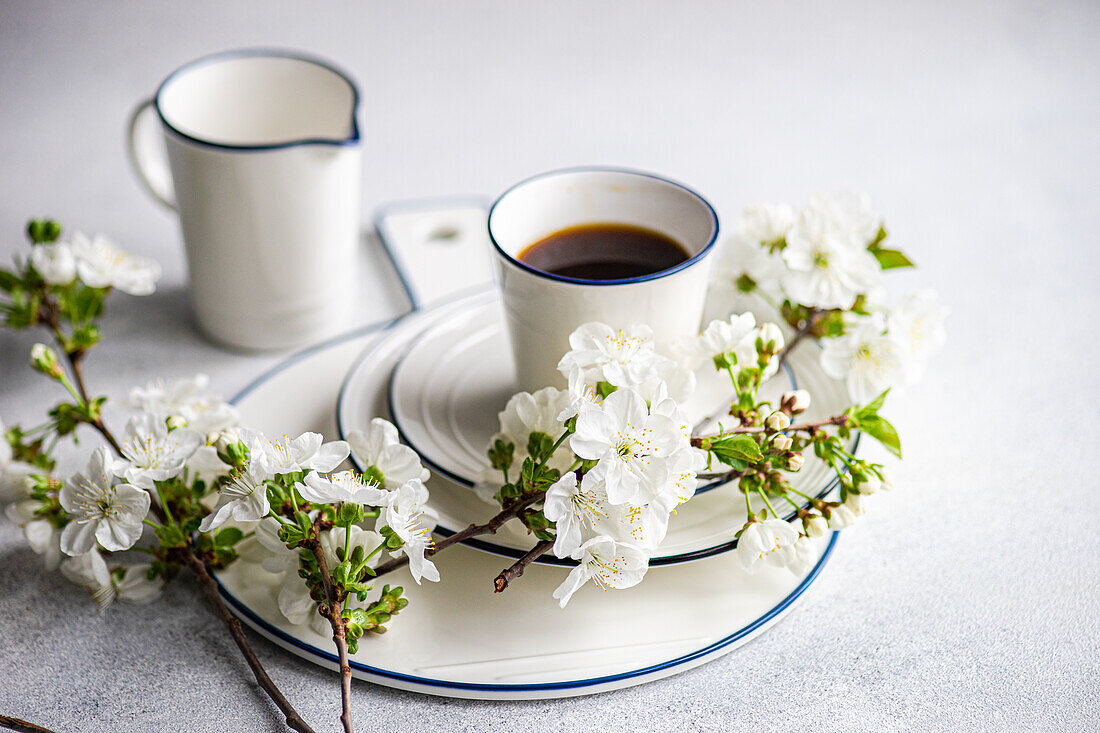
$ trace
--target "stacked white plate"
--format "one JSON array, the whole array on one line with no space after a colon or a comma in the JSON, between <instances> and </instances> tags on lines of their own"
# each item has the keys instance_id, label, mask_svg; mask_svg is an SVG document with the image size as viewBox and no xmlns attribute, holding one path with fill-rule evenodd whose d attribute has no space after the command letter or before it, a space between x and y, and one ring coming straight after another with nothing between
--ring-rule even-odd
<instances>
[{"instance_id":1,"label":"stacked white plate","mask_svg":"<svg viewBox=\"0 0 1100 733\"><path fill-rule=\"evenodd\" d=\"M502 595L491 592L494 575L534 544L524 531L508 525L494 536L476 538L435 556L442 582L417 587L404 570L387 577L386 582L403 584L410 602L383 636L363 639L351 665L357 677L393 687L453 697L519 699L582 695L628 686L678 673L738 647L775 622L817 577L837 541L835 533L819 541L820 560L804 577L771 566L748 576L733 555L734 535L745 519L744 503L735 486L711 486L679 510L644 582L624 591L603 592L591 586L580 590L564 611L550 595L568 572L555 557L545 557ZM497 427L497 413L516 389L498 296L490 290L415 312L389 324L352 334L291 357L244 390L235 400L249 426L277 434L314 430L334 440L380 416L392 420L433 472L429 486L441 536L487 519L496 512L469 488L486 463L484 448ZM258 566L240 561L218 575L222 590L237 615L260 633L297 654L324 666L337 667L331 641L303 625L290 625L277 609L275 579ZM811 389L815 404L808 418L835 413L848 405L844 388L821 373L811 346L793 353L788 370L766 386L774 396L795 386ZM686 408L698 418L711 414L730 397L720 379L701 372L699 391ZM795 477L795 487L806 494L825 495L836 481L825 466L812 458Z\"/></svg>"}]
</instances>

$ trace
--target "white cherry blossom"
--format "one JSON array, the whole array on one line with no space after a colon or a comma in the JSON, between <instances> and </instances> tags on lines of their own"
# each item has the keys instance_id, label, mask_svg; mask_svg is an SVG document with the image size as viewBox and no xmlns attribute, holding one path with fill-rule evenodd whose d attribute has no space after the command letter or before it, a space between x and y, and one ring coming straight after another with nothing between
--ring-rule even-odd
<instances>
[{"instance_id":1,"label":"white cherry blossom","mask_svg":"<svg viewBox=\"0 0 1100 733\"><path fill-rule=\"evenodd\" d=\"M128 549L141 537L143 527L142 523L150 509L150 495L143 489L126 483L116 483L111 470L113 461L104 445L94 451L84 472L76 474L64 483L59 493L59 503L70 514L70 521L62 531L60 543L63 551L70 555L82 555L92 550L97 542L106 550L117 551Z\"/></svg>"},{"instance_id":2,"label":"white cherry blossom","mask_svg":"<svg viewBox=\"0 0 1100 733\"><path fill-rule=\"evenodd\" d=\"M531 433L538 432L548 435L552 441L556 441L564 431L563 420L558 417L570 409L572 399L569 392L548 387L532 393L520 392L510 398L503 411L498 414L501 431L496 437L514 444L513 464L519 466L528 455L527 446ZM563 472L573 462L573 455L567 450L560 447L547 461L546 465Z\"/></svg>"},{"instance_id":3,"label":"white cherry blossom","mask_svg":"<svg viewBox=\"0 0 1100 733\"><path fill-rule=\"evenodd\" d=\"M910 357L909 383L913 383L922 378L927 360L941 349L946 340L946 332L943 324L950 310L939 302L938 294L933 290L923 290L906 295L889 314L887 322L889 334L907 347Z\"/></svg>"},{"instance_id":4,"label":"white cherry blossom","mask_svg":"<svg viewBox=\"0 0 1100 733\"><path fill-rule=\"evenodd\" d=\"M72 582L86 589L96 602L101 612L113 603L116 599L122 602L141 605L149 603L159 597L164 585L163 580L159 578L152 580L148 579L149 563L108 569L105 561L98 551L94 550L80 556L67 559L61 566L62 574Z\"/></svg>"},{"instance_id":5,"label":"white cherry blossom","mask_svg":"<svg viewBox=\"0 0 1100 733\"><path fill-rule=\"evenodd\" d=\"M412 479L392 493L388 505L379 518L379 525L388 525L405 543L403 547L390 553L394 556L407 555L409 559L409 567L414 580L420 585L422 579L437 582L440 576L435 565L425 557L425 551L434 546L431 534L437 520L427 504L429 496L426 488L419 479Z\"/></svg>"},{"instance_id":6,"label":"white cherry blossom","mask_svg":"<svg viewBox=\"0 0 1100 733\"><path fill-rule=\"evenodd\" d=\"M7 508L5 513L11 521L22 528L26 541L34 553L42 555L47 571L57 570L62 555L59 542L60 538L60 533L49 520L37 517L34 512L40 507L39 501L28 499L10 504Z\"/></svg>"},{"instance_id":7,"label":"white cherry blossom","mask_svg":"<svg viewBox=\"0 0 1100 733\"><path fill-rule=\"evenodd\" d=\"M866 242L831 219L822 209L806 207L787 236L787 245L783 252L783 258L788 268L782 279L782 285L792 300L805 305L825 309L851 307L858 294L867 292L875 287L881 279L881 269L876 259L865 248Z\"/></svg>"},{"instance_id":8,"label":"white cherry blossom","mask_svg":"<svg viewBox=\"0 0 1100 733\"><path fill-rule=\"evenodd\" d=\"M418 454L411 448L400 443L397 428L385 419L374 418L366 431L353 431L347 436L352 453L361 461L366 475L377 483L381 483L386 489L394 489L413 479L428 481L429 473L421 464Z\"/></svg>"},{"instance_id":9,"label":"white cherry blossom","mask_svg":"<svg viewBox=\"0 0 1100 733\"><path fill-rule=\"evenodd\" d=\"M618 589L630 587L640 582L648 569L648 557L642 550L628 543L618 542L610 537L598 536L584 543L572 555L580 562L569 574L565 580L552 594L563 609L577 590L590 580L603 589L613 588Z\"/></svg>"},{"instance_id":10,"label":"white cherry blossom","mask_svg":"<svg viewBox=\"0 0 1100 733\"><path fill-rule=\"evenodd\" d=\"M847 528L856 522L858 518L865 513L865 508L862 496L858 494L850 493L844 503L830 509L830 514L828 522L830 528L836 530Z\"/></svg>"},{"instance_id":11,"label":"white cherry blossom","mask_svg":"<svg viewBox=\"0 0 1100 733\"><path fill-rule=\"evenodd\" d=\"M737 232L749 240L758 244L766 244L785 238L795 223L796 213L793 207L788 204L758 204L745 207L737 224Z\"/></svg>"},{"instance_id":12,"label":"white cherry blossom","mask_svg":"<svg viewBox=\"0 0 1100 733\"><path fill-rule=\"evenodd\" d=\"M664 463L682 441L681 426L667 416L658 414L651 415L645 402L637 392L631 389L619 389L611 394L599 405L588 405L578 414L575 433L570 437L570 447L579 458L599 461L591 471L594 478L603 482L609 501L613 504L648 501L656 491L657 485L664 477Z\"/></svg>"},{"instance_id":13,"label":"white cherry blossom","mask_svg":"<svg viewBox=\"0 0 1100 733\"><path fill-rule=\"evenodd\" d=\"M631 386L646 381L653 369L653 361L657 354L652 349L653 333L649 326L637 325L622 329L614 329L604 323L592 322L580 326L568 337L571 349L560 361L557 369L567 376L574 366L587 373L596 372L602 379L618 386Z\"/></svg>"},{"instance_id":14,"label":"white cherry blossom","mask_svg":"<svg viewBox=\"0 0 1100 733\"><path fill-rule=\"evenodd\" d=\"M874 240L882 223L881 217L874 212L870 197L865 192L855 191L846 191L835 193L820 193L812 197L809 202L809 208L820 212L829 219L837 229L849 233L855 243L864 248Z\"/></svg>"},{"instance_id":15,"label":"white cherry blossom","mask_svg":"<svg viewBox=\"0 0 1100 733\"><path fill-rule=\"evenodd\" d=\"M582 545L582 531L596 531L610 523L611 517L609 504L601 482L592 480L589 472L579 484L573 472L565 474L546 491L543 508L544 516L556 524L556 535L553 551L558 558L569 557Z\"/></svg>"},{"instance_id":16,"label":"white cherry blossom","mask_svg":"<svg viewBox=\"0 0 1100 733\"><path fill-rule=\"evenodd\" d=\"M203 533L220 527L231 518L239 522L255 522L267 515L271 509L267 493L266 481L271 478L271 474L265 471L254 457L244 469L233 473L231 480L221 487L214 510L202 520L199 528Z\"/></svg>"},{"instance_id":17,"label":"white cherry blossom","mask_svg":"<svg viewBox=\"0 0 1100 733\"><path fill-rule=\"evenodd\" d=\"M70 242L72 254L76 261L76 270L82 281L88 286L98 288L112 287L132 295L148 295L153 293L161 272L159 264L152 260L130 255L119 248L102 235L98 235L91 240L77 231Z\"/></svg>"},{"instance_id":18,"label":"white cherry blossom","mask_svg":"<svg viewBox=\"0 0 1100 733\"><path fill-rule=\"evenodd\" d=\"M384 506L388 504L393 492L382 489L377 485L366 481L363 475L349 470L326 476L313 472L306 475L303 482L296 483L297 490L305 500L316 503L333 504L342 502L355 503L370 506Z\"/></svg>"},{"instance_id":19,"label":"white cherry blossom","mask_svg":"<svg viewBox=\"0 0 1100 733\"><path fill-rule=\"evenodd\" d=\"M800 576L804 574L814 567L818 559L818 554L814 543L806 536L802 534L795 543L790 561L787 566L790 571L796 575Z\"/></svg>"},{"instance_id":20,"label":"white cherry blossom","mask_svg":"<svg viewBox=\"0 0 1100 733\"><path fill-rule=\"evenodd\" d=\"M249 460L258 459L264 471L272 475L280 475L302 471L314 471L327 472L333 470L349 456L349 444L343 441L323 442L323 437L320 433L307 432L293 438L288 435L271 438L253 430L240 430L241 437L255 457Z\"/></svg>"},{"instance_id":21,"label":"white cherry blossom","mask_svg":"<svg viewBox=\"0 0 1100 733\"><path fill-rule=\"evenodd\" d=\"M755 573L760 562L779 567L789 566L794 557L794 546L800 535L791 524L780 519L768 519L764 521L752 521L747 524L738 540L737 553L743 568L750 573Z\"/></svg>"},{"instance_id":22,"label":"white cherry blossom","mask_svg":"<svg viewBox=\"0 0 1100 733\"><path fill-rule=\"evenodd\" d=\"M144 386L131 389L129 396L130 407L149 413L161 418L176 417L182 418L188 426L205 434L216 433L240 424L240 416L236 408L217 397L205 394L209 379L204 373L191 378L168 380L154 380Z\"/></svg>"},{"instance_id":23,"label":"white cherry blossom","mask_svg":"<svg viewBox=\"0 0 1100 733\"><path fill-rule=\"evenodd\" d=\"M76 276L76 260L70 246L67 242L40 243L33 247L30 260L34 268L48 285L66 285L72 282Z\"/></svg>"},{"instance_id":24,"label":"white cherry blossom","mask_svg":"<svg viewBox=\"0 0 1100 733\"><path fill-rule=\"evenodd\" d=\"M713 358L717 356L733 353L737 367L752 366L756 361L755 341L757 334L755 317L752 313L732 314L729 319L712 321L697 338L697 347L700 354L707 358Z\"/></svg>"},{"instance_id":25,"label":"white cherry blossom","mask_svg":"<svg viewBox=\"0 0 1100 733\"><path fill-rule=\"evenodd\" d=\"M320 542L325 554L330 571L342 561L341 556L346 546L349 555L354 552L357 547L362 548L365 558L385 542L384 537L376 531L364 529L357 525L350 525L350 533L342 527L335 527L320 534ZM380 553L374 555L367 563L367 567L374 567L378 562Z\"/></svg>"},{"instance_id":26,"label":"white cherry blossom","mask_svg":"<svg viewBox=\"0 0 1100 733\"><path fill-rule=\"evenodd\" d=\"M123 455L127 460L117 462L114 467L114 473L131 484L149 490L154 488L153 481L163 481L178 475L187 461L204 442L204 435L190 428L178 428L169 432L165 421L145 412L132 418L127 424L120 448Z\"/></svg>"},{"instance_id":27,"label":"white cherry blossom","mask_svg":"<svg viewBox=\"0 0 1100 733\"><path fill-rule=\"evenodd\" d=\"M860 319L850 326L847 332L839 337L824 340L820 360L823 371L831 377L845 381L851 398L857 404L865 404L876 397L888 388L906 384L908 370L908 355L904 346L890 334L885 333L885 324L880 313L869 317Z\"/></svg>"}]
</instances>

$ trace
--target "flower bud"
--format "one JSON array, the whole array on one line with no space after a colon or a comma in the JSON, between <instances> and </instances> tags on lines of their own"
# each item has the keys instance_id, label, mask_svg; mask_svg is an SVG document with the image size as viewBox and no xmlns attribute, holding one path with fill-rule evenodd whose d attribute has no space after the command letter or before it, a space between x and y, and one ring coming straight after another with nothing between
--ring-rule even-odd
<instances>
[{"instance_id":1,"label":"flower bud","mask_svg":"<svg viewBox=\"0 0 1100 733\"><path fill-rule=\"evenodd\" d=\"M782 411L792 415L797 414L805 411L810 405L811 400L809 392L803 389L783 393L780 403Z\"/></svg>"},{"instance_id":2,"label":"flower bud","mask_svg":"<svg viewBox=\"0 0 1100 733\"><path fill-rule=\"evenodd\" d=\"M804 464L804 458L802 454L797 452L793 452L787 456L787 464L788 470L796 472L799 471Z\"/></svg>"},{"instance_id":3,"label":"flower bud","mask_svg":"<svg viewBox=\"0 0 1100 733\"><path fill-rule=\"evenodd\" d=\"M789 449L793 443L793 439L789 436L781 433L778 434L772 439L771 444L776 450L785 451Z\"/></svg>"},{"instance_id":4,"label":"flower bud","mask_svg":"<svg viewBox=\"0 0 1100 733\"><path fill-rule=\"evenodd\" d=\"M844 504L856 517L863 516L866 511L865 503L862 495L853 493L852 493L847 496Z\"/></svg>"},{"instance_id":5,"label":"flower bud","mask_svg":"<svg viewBox=\"0 0 1100 733\"><path fill-rule=\"evenodd\" d=\"M166 418L166 425L169 431L175 430L181 428L187 427L187 422L185 418L179 415L172 415Z\"/></svg>"},{"instance_id":6,"label":"flower bud","mask_svg":"<svg viewBox=\"0 0 1100 733\"><path fill-rule=\"evenodd\" d=\"M858 486L860 493L864 495L870 495L882 489L882 483L878 478L871 474L866 474L863 481Z\"/></svg>"},{"instance_id":7,"label":"flower bud","mask_svg":"<svg viewBox=\"0 0 1100 733\"><path fill-rule=\"evenodd\" d=\"M895 488L890 477L885 470L880 469L881 479L880 485L880 489L884 491L891 491Z\"/></svg>"},{"instance_id":8,"label":"flower bud","mask_svg":"<svg viewBox=\"0 0 1100 733\"><path fill-rule=\"evenodd\" d=\"M803 526L807 535L811 537L822 537L828 530L828 522L822 515L809 515L803 517Z\"/></svg>"},{"instance_id":9,"label":"flower bud","mask_svg":"<svg viewBox=\"0 0 1100 733\"><path fill-rule=\"evenodd\" d=\"M790 426L790 419L786 414L780 411L777 411L770 414L765 421L765 428L771 432L777 432L785 429Z\"/></svg>"},{"instance_id":10,"label":"flower bud","mask_svg":"<svg viewBox=\"0 0 1100 733\"><path fill-rule=\"evenodd\" d=\"M782 332L776 324L768 322L762 325L760 329L760 337L764 344L767 352L771 354L777 354L784 346L785 340Z\"/></svg>"},{"instance_id":11,"label":"flower bud","mask_svg":"<svg viewBox=\"0 0 1100 733\"><path fill-rule=\"evenodd\" d=\"M41 343L36 343L31 350L31 363L33 368L38 371L55 380L60 380L63 376L63 372L57 354L53 349L46 345Z\"/></svg>"}]
</instances>

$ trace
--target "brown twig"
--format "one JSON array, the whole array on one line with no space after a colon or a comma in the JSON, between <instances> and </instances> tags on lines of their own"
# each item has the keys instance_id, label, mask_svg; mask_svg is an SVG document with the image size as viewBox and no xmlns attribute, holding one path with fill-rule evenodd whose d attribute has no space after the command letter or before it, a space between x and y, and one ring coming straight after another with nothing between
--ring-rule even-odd
<instances>
[{"instance_id":1,"label":"brown twig","mask_svg":"<svg viewBox=\"0 0 1100 733\"><path fill-rule=\"evenodd\" d=\"M284 715L288 727L300 733L314 733L313 729L309 726L284 696L267 674L248 642L240 622L227 608L221 598L217 586L207 567L188 547L180 553L203 589L207 601L214 609L228 629L254 675L257 682Z\"/></svg>"},{"instance_id":2,"label":"brown twig","mask_svg":"<svg viewBox=\"0 0 1100 733\"><path fill-rule=\"evenodd\" d=\"M317 562L325 592L327 603L322 605L321 612L328 620L333 632L333 640L338 652L341 676L341 689L342 707L341 722L345 733L353 733L353 723L350 704L351 686L351 670L348 658L348 649L346 637L346 625L342 616L342 599L338 598L333 587L324 550L316 536L320 533L314 524L314 537L308 544Z\"/></svg>"},{"instance_id":3,"label":"brown twig","mask_svg":"<svg viewBox=\"0 0 1100 733\"><path fill-rule=\"evenodd\" d=\"M0 727L6 728L23 733L55 733L50 729L46 728L24 720L4 715L0 715Z\"/></svg>"},{"instance_id":4,"label":"brown twig","mask_svg":"<svg viewBox=\"0 0 1100 733\"><path fill-rule=\"evenodd\" d=\"M549 550L554 544L554 540L542 540L529 551L509 567L501 572L494 580L494 593L501 593L508 587L509 583L522 575L529 564Z\"/></svg>"},{"instance_id":5,"label":"brown twig","mask_svg":"<svg viewBox=\"0 0 1100 733\"><path fill-rule=\"evenodd\" d=\"M545 496L545 492L537 492L516 501L483 524L471 524L466 528L441 540L425 552L425 556L431 556L451 545L461 542L466 539L476 536L495 533L505 522L514 517ZM407 554L397 558L392 559L374 569L376 577L387 573L404 566L408 561Z\"/></svg>"},{"instance_id":6,"label":"brown twig","mask_svg":"<svg viewBox=\"0 0 1100 733\"><path fill-rule=\"evenodd\" d=\"M765 426L755 426L751 427L740 427L731 429L721 434L715 434L690 438L693 447L702 448L705 441L733 434L758 434L766 431ZM782 432L803 431L833 425L843 425L849 420L848 416L842 414L819 421L794 425L785 428Z\"/></svg>"}]
</instances>

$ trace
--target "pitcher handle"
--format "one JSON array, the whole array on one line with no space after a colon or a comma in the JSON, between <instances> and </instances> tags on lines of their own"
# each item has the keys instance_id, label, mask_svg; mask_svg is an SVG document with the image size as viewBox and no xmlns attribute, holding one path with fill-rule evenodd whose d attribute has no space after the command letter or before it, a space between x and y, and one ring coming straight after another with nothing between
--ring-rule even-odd
<instances>
[{"instance_id":1,"label":"pitcher handle","mask_svg":"<svg viewBox=\"0 0 1100 733\"><path fill-rule=\"evenodd\" d=\"M149 123L157 118L147 114L154 109L155 99L148 99L138 105L131 114L128 127L128 151L131 163L139 181L153 198L171 210L177 209L170 171L166 156L156 143L156 137L153 133L154 129Z\"/></svg>"}]
</instances>

